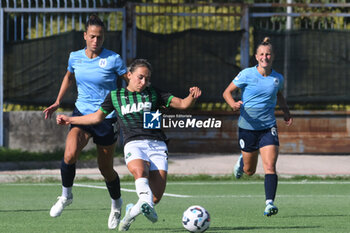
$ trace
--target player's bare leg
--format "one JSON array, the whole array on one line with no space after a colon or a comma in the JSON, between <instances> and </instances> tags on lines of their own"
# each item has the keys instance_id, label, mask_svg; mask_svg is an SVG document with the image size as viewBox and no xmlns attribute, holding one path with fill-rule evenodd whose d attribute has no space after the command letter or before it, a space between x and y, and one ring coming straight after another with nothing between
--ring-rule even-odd
<instances>
[{"instance_id":1,"label":"player's bare leg","mask_svg":"<svg viewBox=\"0 0 350 233\"><path fill-rule=\"evenodd\" d=\"M149 172L149 181L150 187L153 193L153 202L156 204L160 201L164 193L166 187L167 175L167 171L161 170L155 170Z\"/></svg>"},{"instance_id":2,"label":"player's bare leg","mask_svg":"<svg viewBox=\"0 0 350 233\"><path fill-rule=\"evenodd\" d=\"M247 152L242 151L244 167L243 166L244 172L249 176L253 176L251 175L255 174L258 161L258 157L259 151Z\"/></svg>"},{"instance_id":3,"label":"player's bare leg","mask_svg":"<svg viewBox=\"0 0 350 233\"><path fill-rule=\"evenodd\" d=\"M152 191L149 184L149 166L150 166L148 162L141 159L136 159L129 162L127 166L129 170L133 175L135 179L135 185L137 194L139 198L138 202L134 205L130 204L127 205L126 213L124 217L121 221L119 227L119 231L127 231L132 223L138 215L142 213L152 222L156 222L158 218L156 213L153 207L154 203L153 202L153 196Z\"/></svg>"},{"instance_id":4,"label":"player's bare leg","mask_svg":"<svg viewBox=\"0 0 350 233\"><path fill-rule=\"evenodd\" d=\"M77 127L73 127L69 132L66 139L66 145L65 149L64 158L61 164L62 191L62 195L58 197L58 201L54 204L50 210L50 217L56 217L60 216L64 208L72 203L73 199L72 189L73 183L75 176L75 164L81 151L85 147L88 142L90 136L87 132Z\"/></svg>"},{"instance_id":5,"label":"player's bare leg","mask_svg":"<svg viewBox=\"0 0 350 233\"><path fill-rule=\"evenodd\" d=\"M110 214L108 220L108 229L116 229L120 221L122 202L120 190L120 181L118 173L114 170L113 166L115 147L116 147L116 143L108 146L97 145L98 157L98 163L99 169L105 180L105 182L111 198L111 209Z\"/></svg>"}]
</instances>

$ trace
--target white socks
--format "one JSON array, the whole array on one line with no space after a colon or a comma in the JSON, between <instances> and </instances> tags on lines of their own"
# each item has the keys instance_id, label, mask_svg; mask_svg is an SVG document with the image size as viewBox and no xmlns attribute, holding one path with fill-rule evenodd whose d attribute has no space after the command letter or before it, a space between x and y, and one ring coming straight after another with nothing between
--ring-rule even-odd
<instances>
[{"instance_id":1,"label":"white socks","mask_svg":"<svg viewBox=\"0 0 350 233\"><path fill-rule=\"evenodd\" d=\"M130 217L133 218L140 214L141 212L140 208L141 208L142 203L147 202L152 208L154 204L153 201L153 194L149 186L149 183L147 178L145 178L141 177L143 178L138 178L135 182L136 192L139 198L138 202L133 206L130 212Z\"/></svg>"},{"instance_id":2,"label":"white socks","mask_svg":"<svg viewBox=\"0 0 350 233\"><path fill-rule=\"evenodd\" d=\"M266 205L270 204L269 203L273 204L275 202L271 199L267 199L269 200L266 200Z\"/></svg>"},{"instance_id":3,"label":"white socks","mask_svg":"<svg viewBox=\"0 0 350 233\"><path fill-rule=\"evenodd\" d=\"M123 201L122 203L122 198L117 199L115 200L116 199L111 199L112 204L112 208L115 209L120 209L122 205Z\"/></svg>"},{"instance_id":4,"label":"white socks","mask_svg":"<svg viewBox=\"0 0 350 233\"><path fill-rule=\"evenodd\" d=\"M153 206L153 194L149 186L149 182L147 178L140 178L135 181L136 191L139 198L141 200L148 203L152 208Z\"/></svg>"},{"instance_id":5,"label":"white socks","mask_svg":"<svg viewBox=\"0 0 350 233\"><path fill-rule=\"evenodd\" d=\"M68 199L72 198L72 187L66 187L62 186L62 196L67 198Z\"/></svg>"}]
</instances>

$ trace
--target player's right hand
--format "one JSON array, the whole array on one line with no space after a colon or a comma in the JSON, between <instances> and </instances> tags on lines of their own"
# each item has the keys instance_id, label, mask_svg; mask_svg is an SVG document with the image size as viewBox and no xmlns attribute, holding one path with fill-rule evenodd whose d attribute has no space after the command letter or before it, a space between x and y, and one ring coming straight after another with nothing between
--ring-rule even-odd
<instances>
[{"instance_id":1,"label":"player's right hand","mask_svg":"<svg viewBox=\"0 0 350 233\"><path fill-rule=\"evenodd\" d=\"M45 119L51 118L52 114L59 108L59 104L55 103L53 104L44 110L43 112L45 115Z\"/></svg>"},{"instance_id":2,"label":"player's right hand","mask_svg":"<svg viewBox=\"0 0 350 233\"><path fill-rule=\"evenodd\" d=\"M57 115L56 119L56 123L59 125L66 125L70 124L69 117L65 115Z\"/></svg>"},{"instance_id":3,"label":"player's right hand","mask_svg":"<svg viewBox=\"0 0 350 233\"><path fill-rule=\"evenodd\" d=\"M235 111L236 111L240 109L240 107L243 103L241 100L236 102L235 103L234 101L233 106L231 106L234 112Z\"/></svg>"}]
</instances>

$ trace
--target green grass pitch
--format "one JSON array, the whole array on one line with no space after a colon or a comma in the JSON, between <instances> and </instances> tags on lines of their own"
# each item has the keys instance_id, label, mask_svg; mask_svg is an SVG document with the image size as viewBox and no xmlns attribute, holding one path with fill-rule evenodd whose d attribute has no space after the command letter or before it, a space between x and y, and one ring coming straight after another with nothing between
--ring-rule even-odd
<instances>
[{"instance_id":1,"label":"green grass pitch","mask_svg":"<svg viewBox=\"0 0 350 233\"><path fill-rule=\"evenodd\" d=\"M160 220L154 225L141 215L136 220L130 227L129 232L151 233L186 232L182 225L181 220L183 211L191 205L201 205L207 209L211 217L211 224L206 233L236 233L285 233L350 233L350 181L326 181L322 180L304 181L280 181L275 202L279 209L279 213L275 216L269 217L263 216L264 204L264 186L262 181L246 181L214 181L168 182L166 194L156 209ZM52 219L49 215L49 209L61 191L60 183L0 183L0 226L1 232L18 232L25 233L35 232L56 233L71 232L114 232L107 229L107 223L110 207L110 198L103 182L76 182L78 186L73 188L74 200L73 204L66 208L60 217ZM137 201L133 182L122 182L124 206L128 203Z\"/></svg>"}]
</instances>

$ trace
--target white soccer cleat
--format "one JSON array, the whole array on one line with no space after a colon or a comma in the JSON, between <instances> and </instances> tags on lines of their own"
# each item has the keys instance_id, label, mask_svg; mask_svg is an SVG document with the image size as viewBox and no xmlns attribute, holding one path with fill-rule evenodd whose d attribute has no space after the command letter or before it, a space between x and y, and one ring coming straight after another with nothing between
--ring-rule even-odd
<instances>
[{"instance_id":1,"label":"white soccer cleat","mask_svg":"<svg viewBox=\"0 0 350 233\"><path fill-rule=\"evenodd\" d=\"M67 198L62 196L60 196L57 198L58 200L52 207L50 211L50 216L52 217L56 217L60 216L65 207L71 204L73 200L73 196L72 194L71 198Z\"/></svg>"},{"instance_id":2,"label":"white soccer cleat","mask_svg":"<svg viewBox=\"0 0 350 233\"><path fill-rule=\"evenodd\" d=\"M153 208L146 202L141 205L141 211L145 217L149 220L154 223L157 222L158 218L157 214L154 208Z\"/></svg>"},{"instance_id":3,"label":"white soccer cleat","mask_svg":"<svg viewBox=\"0 0 350 233\"><path fill-rule=\"evenodd\" d=\"M108 219L108 228L111 229L116 229L120 221L121 213L121 208L116 209L112 208L111 207L111 211Z\"/></svg>"},{"instance_id":4,"label":"white soccer cleat","mask_svg":"<svg viewBox=\"0 0 350 233\"><path fill-rule=\"evenodd\" d=\"M126 207L126 212L124 217L120 222L118 230L121 231L128 231L129 228L131 224L135 219L136 218L131 218L130 216L130 212L132 208L134 205L131 203L129 203Z\"/></svg>"},{"instance_id":5,"label":"white soccer cleat","mask_svg":"<svg viewBox=\"0 0 350 233\"><path fill-rule=\"evenodd\" d=\"M275 215L278 213L278 208L271 202L267 204L265 209L264 211L264 215L270 217L270 216Z\"/></svg>"},{"instance_id":6,"label":"white soccer cleat","mask_svg":"<svg viewBox=\"0 0 350 233\"><path fill-rule=\"evenodd\" d=\"M244 172L243 169L244 164L243 163L243 158L242 154L241 154L234 167L234 175L236 179L240 179L242 176Z\"/></svg>"}]
</instances>

